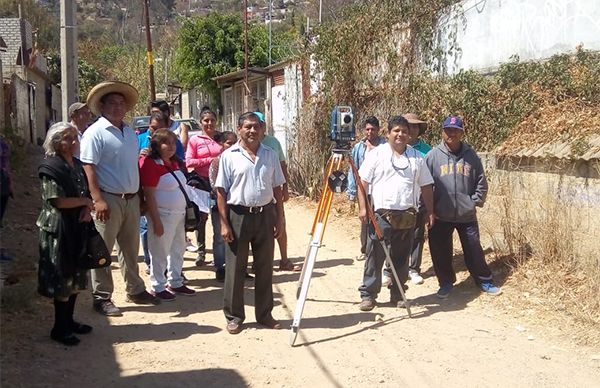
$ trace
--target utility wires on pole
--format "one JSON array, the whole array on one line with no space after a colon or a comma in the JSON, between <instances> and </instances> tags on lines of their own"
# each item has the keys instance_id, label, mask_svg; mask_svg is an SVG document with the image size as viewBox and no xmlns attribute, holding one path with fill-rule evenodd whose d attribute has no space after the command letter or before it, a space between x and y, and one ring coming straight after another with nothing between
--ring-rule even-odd
<instances>
[{"instance_id":1,"label":"utility wires on pole","mask_svg":"<svg viewBox=\"0 0 600 388\"><path fill-rule=\"evenodd\" d=\"M149 11L148 0L143 0L144 4L144 14L146 34L147 48L147 58L149 79L150 89L150 95L151 101L155 101L156 99L155 81L154 74L154 60L153 55L151 34L149 18Z\"/></svg>"}]
</instances>

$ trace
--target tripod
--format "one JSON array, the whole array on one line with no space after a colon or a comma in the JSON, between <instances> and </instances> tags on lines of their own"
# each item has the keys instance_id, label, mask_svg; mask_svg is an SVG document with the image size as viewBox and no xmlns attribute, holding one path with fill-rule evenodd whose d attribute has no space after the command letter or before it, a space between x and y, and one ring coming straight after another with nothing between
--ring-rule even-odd
<instances>
[{"instance_id":1,"label":"tripod","mask_svg":"<svg viewBox=\"0 0 600 388\"><path fill-rule=\"evenodd\" d=\"M336 149L334 148L326 166L322 192L320 197L316 215L311 230L309 243L298 285L296 296L298 298L291 326L290 341L290 345L293 346L296 340L300 327L301 319L309 288L318 250L321 246L322 241L330 210L334 192L329 184L329 180L334 172L339 171L344 157L350 151L347 149ZM369 223L373 225L378 240L380 241L386 257L385 259L391 269L409 317L411 317L411 313L409 303L405 296L404 291L395 267L392 261L389 248L384 241L384 237L381 229L375 218L374 212L368 201L364 188L360 181L358 170L351 157L348 157L348 162L355 177L360 195L364 196Z\"/></svg>"}]
</instances>

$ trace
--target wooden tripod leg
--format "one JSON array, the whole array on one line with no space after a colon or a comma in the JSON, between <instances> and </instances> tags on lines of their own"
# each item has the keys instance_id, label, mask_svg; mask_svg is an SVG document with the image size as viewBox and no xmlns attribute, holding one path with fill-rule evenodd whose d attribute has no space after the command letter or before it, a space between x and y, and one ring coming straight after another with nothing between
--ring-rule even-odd
<instances>
[{"instance_id":1,"label":"wooden tripod leg","mask_svg":"<svg viewBox=\"0 0 600 388\"><path fill-rule=\"evenodd\" d=\"M298 285L297 294L297 302L291 326L290 339L290 345L293 346L299 332L302 315L305 304L318 251L321 246L322 240L332 201L333 193L327 183L327 178L332 172L334 168L339 168L341 161L339 156L333 155L329 160L326 169L327 173L325 178L318 209L316 214L311 233L311 238L302 270Z\"/></svg>"}]
</instances>

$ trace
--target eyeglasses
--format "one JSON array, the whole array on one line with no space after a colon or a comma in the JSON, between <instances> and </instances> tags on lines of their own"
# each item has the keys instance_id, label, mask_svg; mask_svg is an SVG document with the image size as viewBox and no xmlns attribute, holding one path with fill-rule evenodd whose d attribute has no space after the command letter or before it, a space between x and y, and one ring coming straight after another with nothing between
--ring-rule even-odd
<instances>
[{"instance_id":1,"label":"eyeglasses","mask_svg":"<svg viewBox=\"0 0 600 388\"><path fill-rule=\"evenodd\" d=\"M409 166L410 168L410 159L406 156L405 152L403 153L402 153L398 159L399 159L400 162L402 160L402 156L403 154L406 160L406 165L404 166L396 166L394 163L394 156L392 153L391 160L391 164L395 171L398 172L406 170Z\"/></svg>"}]
</instances>

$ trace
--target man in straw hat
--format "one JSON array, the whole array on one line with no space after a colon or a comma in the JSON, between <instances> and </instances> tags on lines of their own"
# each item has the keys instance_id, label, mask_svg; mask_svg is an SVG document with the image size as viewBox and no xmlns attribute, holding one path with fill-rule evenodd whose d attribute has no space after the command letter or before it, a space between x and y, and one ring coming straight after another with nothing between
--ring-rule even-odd
<instances>
[{"instance_id":1,"label":"man in straw hat","mask_svg":"<svg viewBox=\"0 0 600 388\"><path fill-rule=\"evenodd\" d=\"M126 114L138 101L138 92L134 87L126 83L115 81L105 81L92 88L87 97L87 107L100 118L88 128L81 144L81 160L84 164L94 205L94 219L97 228L110 251L114 247L115 239L118 244L118 260L126 286L127 300L137 304L159 304L159 300L147 292L143 281L139 274L137 261L139 246L138 228L140 215L138 156L138 141L134 130L123 121ZM100 313L109 316L121 316L120 310L110 301L114 288L110 267L91 270L94 309Z\"/></svg>"}]
</instances>

